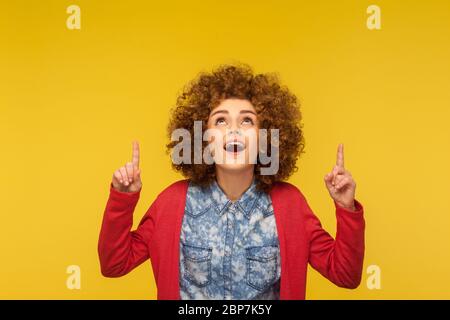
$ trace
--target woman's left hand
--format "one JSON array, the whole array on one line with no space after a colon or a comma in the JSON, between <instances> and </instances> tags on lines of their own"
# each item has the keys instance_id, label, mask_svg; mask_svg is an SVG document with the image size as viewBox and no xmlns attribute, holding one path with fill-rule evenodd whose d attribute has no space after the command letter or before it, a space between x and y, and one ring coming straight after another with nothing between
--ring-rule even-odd
<instances>
[{"instance_id":1,"label":"woman's left hand","mask_svg":"<svg viewBox=\"0 0 450 320\"><path fill-rule=\"evenodd\" d=\"M349 171L344 168L344 161L343 144L339 144L337 153L337 157L336 164L333 168L331 172L327 174L324 178L325 183L330 195L337 204L345 208L355 211L355 204L354 200L355 194L356 184L351 175Z\"/></svg>"}]
</instances>

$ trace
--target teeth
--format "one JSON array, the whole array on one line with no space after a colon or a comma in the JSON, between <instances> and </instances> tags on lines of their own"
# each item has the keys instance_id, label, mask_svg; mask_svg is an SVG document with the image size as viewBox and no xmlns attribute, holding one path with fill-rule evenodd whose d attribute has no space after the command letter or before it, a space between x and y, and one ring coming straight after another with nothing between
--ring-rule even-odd
<instances>
[{"instance_id":1,"label":"teeth","mask_svg":"<svg viewBox=\"0 0 450 320\"><path fill-rule=\"evenodd\" d=\"M225 150L231 152L238 152L242 151L245 147L243 143L241 142L230 142L225 145Z\"/></svg>"}]
</instances>

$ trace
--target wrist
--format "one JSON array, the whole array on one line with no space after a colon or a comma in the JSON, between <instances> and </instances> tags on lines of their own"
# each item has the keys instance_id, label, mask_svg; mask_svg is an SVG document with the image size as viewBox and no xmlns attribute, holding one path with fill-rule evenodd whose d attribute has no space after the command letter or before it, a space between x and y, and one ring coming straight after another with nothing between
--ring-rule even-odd
<instances>
[{"instance_id":1,"label":"wrist","mask_svg":"<svg viewBox=\"0 0 450 320\"><path fill-rule=\"evenodd\" d=\"M356 211L356 207L355 202L353 199L351 203L343 203L336 201L337 205L341 206L341 207L351 211Z\"/></svg>"}]
</instances>

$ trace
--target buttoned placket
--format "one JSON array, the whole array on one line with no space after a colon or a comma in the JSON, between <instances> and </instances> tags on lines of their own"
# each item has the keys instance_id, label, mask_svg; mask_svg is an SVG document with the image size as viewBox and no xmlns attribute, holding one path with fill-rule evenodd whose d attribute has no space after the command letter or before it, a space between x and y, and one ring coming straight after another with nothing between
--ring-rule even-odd
<instances>
[{"instance_id":1,"label":"buttoned placket","mask_svg":"<svg viewBox=\"0 0 450 320\"><path fill-rule=\"evenodd\" d=\"M235 233L235 215L237 208L236 203L229 201L226 206L225 212L226 216L226 231L225 235L224 258L223 268L224 286L224 300L232 300L232 250L234 241Z\"/></svg>"}]
</instances>

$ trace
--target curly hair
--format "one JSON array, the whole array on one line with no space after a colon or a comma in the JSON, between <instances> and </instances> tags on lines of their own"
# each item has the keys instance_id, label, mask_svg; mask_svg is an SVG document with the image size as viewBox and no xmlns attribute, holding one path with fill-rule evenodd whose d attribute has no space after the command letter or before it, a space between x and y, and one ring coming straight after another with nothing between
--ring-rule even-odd
<instances>
[{"instance_id":1,"label":"curly hair","mask_svg":"<svg viewBox=\"0 0 450 320\"><path fill-rule=\"evenodd\" d=\"M304 151L304 139L301 121L300 105L295 95L289 91L287 87L280 85L277 75L272 73L262 74L255 74L250 66L243 64L221 65L210 73L202 72L185 86L177 98L176 104L171 110L171 117L167 127L169 140L174 129L185 128L194 136L194 121L202 121L202 128L206 128L210 112L224 100L229 98L246 99L251 102L256 111L260 129L279 129L279 169L275 175L260 175L262 165L258 160L254 167L254 171L257 189L265 192L269 192L274 182L287 179L293 173L298 170L296 163L298 158ZM214 164L195 164L192 160L189 164L176 164L172 161L172 167L194 183L203 186L209 185L215 178L215 171ZM166 145L169 154L178 142L172 141ZM271 149L269 133L267 148ZM203 148L207 144L205 140Z\"/></svg>"}]
</instances>

